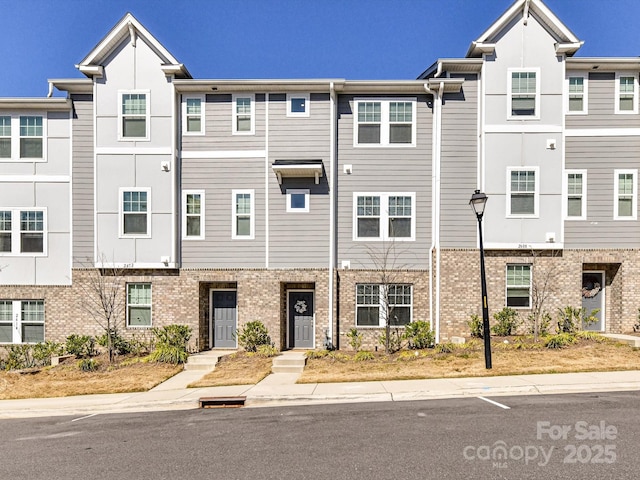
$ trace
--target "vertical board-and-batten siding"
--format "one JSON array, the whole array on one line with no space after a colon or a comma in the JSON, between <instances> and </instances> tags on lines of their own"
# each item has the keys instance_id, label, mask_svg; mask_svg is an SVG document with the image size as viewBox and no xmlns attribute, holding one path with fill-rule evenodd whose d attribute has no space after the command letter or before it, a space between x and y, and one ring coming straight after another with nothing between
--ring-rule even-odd
<instances>
[{"instance_id":1,"label":"vertical board-and-batten siding","mask_svg":"<svg viewBox=\"0 0 640 480\"><path fill-rule=\"evenodd\" d=\"M403 268L429 268L429 248L431 243L432 191L431 181L432 163L432 120L431 95L413 95L408 97L417 98L416 135L416 146L388 148L382 147L354 147L354 98L362 95L341 95L338 104L338 164L336 170L338 177L337 208L337 242L338 252L337 265L349 260L351 268L372 268L374 264L370 247L378 253L388 247L388 241L353 241L353 192L415 192L416 198L415 212L416 224L415 241L395 241L396 253L392 262ZM371 97L373 99L397 98L405 95L394 95L391 91L388 95ZM352 164L352 174L343 173L345 164Z\"/></svg>"},{"instance_id":2,"label":"vertical board-and-batten siding","mask_svg":"<svg viewBox=\"0 0 640 480\"><path fill-rule=\"evenodd\" d=\"M283 178L281 186L271 168L267 173L269 188L269 266L275 268L292 268L327 267L330 254L329 236L331 180L329 176L330 170L330 136L331 130L330 99L329 94L310 94L309 117L295 117L287 116L286 94L269 94L269 132L268 136L269 166L277 160L322 160L324 171L317 186L313 177L301 178ZM287 189L310 189L309 202L309 212L287 212Z\"/></svg>"},{"instance_id":3,"label":"vertical board-and-batten siding","mask_svg":"<svg viewBox=\"0 0 640 480\"><path fill-rule=\"evenodd\" d=\"M80 267L93 264L94 252L94 132L93 109L93 96L89 94L71 94L74 110L72 125L72 167L73 241L72 254L74 267Z\"/></svg>"},{"instance_id":4,"label":"vertical board-and-batten siding","mask_svg":"<svg viewBox=\"0 0 640 480\"><path fill-rule=\"evenodd\" d=\"M607 136L605 137L566 137L566 169L587 169L587 184L584 188L587 196L587 220L565 220L565 248L640 248L640 222L636 220L614 220L615 169L640 169L640 137ZM634 187L637 193L638 185L638 176Z\"/></svg>"},{"instance_id":5,"label":"vertical board-and-batten siding","mask_svg":"<svg viewBox=\"0 0 640 480\"><path fill-rule=\"evenodd\" d=\"M477 221L469 205L469 200L478 184L477 175L478 153L478 84L476 75L467 75L451 74L451 78L465 78L461 93L445 95L442 109L441 132L440 195L441 208L440 227L440 245L445 248L474 248L477 244Z\"/></svg>"}]
</instances>

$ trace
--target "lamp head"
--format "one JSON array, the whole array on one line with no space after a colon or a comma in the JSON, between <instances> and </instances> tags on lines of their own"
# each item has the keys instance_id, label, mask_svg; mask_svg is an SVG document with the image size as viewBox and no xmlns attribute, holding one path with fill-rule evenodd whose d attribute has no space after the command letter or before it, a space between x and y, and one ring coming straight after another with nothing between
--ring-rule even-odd
<instances>
[{"instance_id":1,"label":"lamp head","mask_svg":"<svg viewBox=\"0 0 640 480\"><path fill-rule=\"evenodd\" d=\"M487 195L483 193L479 190L475 190L469 202L469 203L477 217L480 218L482 217L484 212L486 203L488 199Z\"/></svg>"}]
</instances>

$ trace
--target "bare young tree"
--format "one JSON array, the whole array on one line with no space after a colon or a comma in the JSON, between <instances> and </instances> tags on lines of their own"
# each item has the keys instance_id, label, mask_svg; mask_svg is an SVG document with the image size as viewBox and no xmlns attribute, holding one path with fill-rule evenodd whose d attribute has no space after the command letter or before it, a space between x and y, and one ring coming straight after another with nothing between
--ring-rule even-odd
<instances>
[{"instance_id":1,"label":"bare young tree","mask_svg":"<svg viewBox=\"0 0 640 480\"><path fill-rule=\"evenodd\" d=\"M551 251L551 263L545 267L541 265L539 260L541 256L540 252L532 251L532 256L533 260L531 266L532 275L531 290L531 312L528 318L532 325L532 332L534 336L534 342L538 341L542 325L545 319L549 315L545 308L548 300L555 294L558 274L558 269L557 265L553 260L557 255L555 251Z\"/></svg>"},{"instance_id":2,"label":"bare young tree","mask_svg":"<svg viewBox=\"0 0 640 480\"><path fill-rule=\"evenodd\" d=\"M114 361L116 350L114 340L118 335L119 326L124 322L125 302L125 290L124 269L115 267L113 263L108 263L102 254L99 261L100 268L89 268L87 278L78 285L84 294L81 301L81 306L105 332L110 364Z\"/></svg>"}]
</instances>

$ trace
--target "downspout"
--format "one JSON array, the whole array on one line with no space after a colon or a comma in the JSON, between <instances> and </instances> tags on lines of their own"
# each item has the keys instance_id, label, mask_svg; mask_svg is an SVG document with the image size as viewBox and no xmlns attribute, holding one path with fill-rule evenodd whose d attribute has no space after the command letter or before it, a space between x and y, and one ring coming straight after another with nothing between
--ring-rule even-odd
<instances>
[{"instance_id":1,"label":"downspout","mask_svg":"<svg viewBox=\"0 0 640 480\"><path fill-rule=\"evenodd\" d=\"M436 323L435 340L438 344L440 340L440 288L441 284L440 275L441 258L440 239L440 213L441 208L440 203L440 187L441 177L440 173L441 157L441 123L442 99L444 92L444 82L441 81L438 88L437 117L436 146L437 150L434 165L435 169L437 173L435 187L435 201L436 222L435 243L437 251L436 258Z\"/></svg>"},{"instance_id":2,"label":"downspout","mask_svg":"<svg viewBox=\"0 0 640 480\"><path fill-rule=\"evenodd\" d=\"M330 182L329 201L330 199L329 226L329 246L330 250L329 259L329 298L328 327L326 335L328 345L324 346L331 349L335 344L333 341L333 329L335 300L334 289L335 260L336 256L335 247L335 198L336 192L335 188L330 188L338 184L334 177L336 169L335 169L336 129L335 123L336 119L336 95L334 82L330 82L330 145L329 172Z\"/></svg>"},{"instance_id":3,"label":"downspout","mask_svg":"<svg viewBox=\"0 0 640 480\"><path fill-rule=\"evenodd\" d=\"M172 255L170 260L173 260L174 267L180 267L180 254L178 246L182 241L182 234L178 235L178 231L181 226L178 220L176 213L181 211L181 203L178 197L181 190L178 186L178 179L180 178L178 174L177 132L180 131L181 125L177 124L182 120L177 118L177 100L174 80L176 76L171 76L171 85L172 103L171 112L173 128L173 132L171 140L171 154L172 166L170 167L172 179L171 180L171 190L172 206L174 213L171 217L171 226L173 234L172 243Z\"/></svg>"},{"instance_id":4,"label":"downspout","mask_svg":"<svg viewBox=\"0 0 640 480\"><path fill-rule=\"evenodd\" d=\"M265 92L265 168L265 177L264 182L265 194L265 268L269 270L269 261L270 263L269 254L270 243L269 218L269 150L269 111L270 93Z\"/></svg>"}]
</instances>

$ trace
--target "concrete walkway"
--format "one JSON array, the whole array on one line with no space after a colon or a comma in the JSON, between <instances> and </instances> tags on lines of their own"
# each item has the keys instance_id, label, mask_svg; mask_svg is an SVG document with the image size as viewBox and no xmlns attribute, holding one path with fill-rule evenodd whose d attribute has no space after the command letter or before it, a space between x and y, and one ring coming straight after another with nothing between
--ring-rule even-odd
<instances>
[{"instance_id":1,"label":"concrete walkway","mask_svg":"<svg viewBox=\"0 0 640 480\"><path fill-rule=\"evenodd\" d=\"M525 395L640 390L640 371L527 375L441 379L315 384L295 384L296 374L272 374L256 385L185 389L188 371L182 372L163 384L147 392L37 399L0 400L0 419L61 415L88 416L95 414L191 409L199 408L198 398L205 397L246 396L246 407L335 403L420 400L483 396Z\"/></svg>"}]
</instances>

